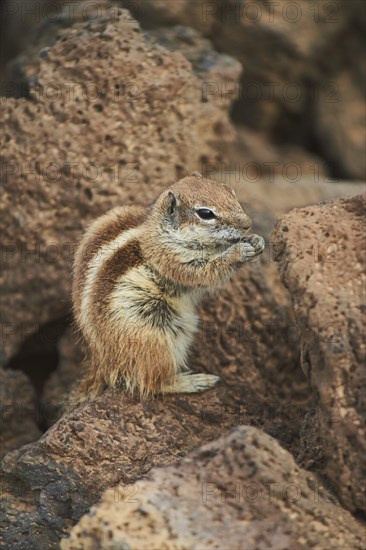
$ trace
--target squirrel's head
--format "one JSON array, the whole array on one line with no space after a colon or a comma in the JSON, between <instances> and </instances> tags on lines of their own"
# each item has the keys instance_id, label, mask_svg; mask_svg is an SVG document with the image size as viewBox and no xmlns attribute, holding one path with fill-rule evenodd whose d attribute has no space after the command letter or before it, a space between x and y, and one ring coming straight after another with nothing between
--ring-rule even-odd
<instances>
[{"instance_id":1,"label":"squirrel's head","mask_svg":"<svg viewBox=\"0 0 366 550\"><path fill-rule=\"evenodd\" d=\"M210 248L230 246L243 238L252 224L251 220L241 207L232 188L226 185L205 178L196 172L193 176L187 177L175 183L160 195L153 207L152 212L153 217L160 222L160 229L170 241L174 241L187 248Z\"/></svg>"}]
</instances>

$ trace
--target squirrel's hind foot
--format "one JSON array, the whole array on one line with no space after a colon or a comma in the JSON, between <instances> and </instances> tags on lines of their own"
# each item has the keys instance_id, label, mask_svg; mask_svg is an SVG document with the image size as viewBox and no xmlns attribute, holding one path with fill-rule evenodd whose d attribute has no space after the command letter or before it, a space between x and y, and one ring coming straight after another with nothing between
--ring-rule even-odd
<instances>
[{"instance_id":1,"label":"squirrel's hind foot","mask_svg":"<svg viewBox=\"0 0 366 550\"><path fill-rule=\"evenodd\" d=\"M202 374L178 374L173 384L169 385L163 386L162 393L196 393L205 391L215 386L219 382L220 378L216 375L206 374L200 373Z\"/></svg>"}]
</instances>

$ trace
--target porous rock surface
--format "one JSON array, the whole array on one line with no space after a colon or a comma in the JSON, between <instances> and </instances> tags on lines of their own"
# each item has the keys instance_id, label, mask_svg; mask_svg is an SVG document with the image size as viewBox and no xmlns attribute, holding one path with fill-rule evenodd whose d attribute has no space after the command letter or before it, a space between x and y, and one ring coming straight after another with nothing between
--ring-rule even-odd
<instances>
[{"instance_id":1,"label":"porous rock surface","mask_svg":"<svg viewBox=\"0 0 366 550\"><path fill-rule=\"evenodd\" d=\"M365 133L364 110L364 90L365 68L362 56L366 19L366 11L361 2L342 0L312 4L306 0L269 2L260 0L254 2L218 0L177 0L173 2L162 0L137 0L130 4L130 9L146 28L180 24L193 27L212 40L215 48L236 58L242 63L243 69L240 86L235 89L220 79L212 81L212 91L225 100L227 91L236 94L235 118L265 136L269 143L297 144L307 149L310 142L316 143L317 153L326 160L331 172L339 177L362 180L365 176L364 137ZM343 47L344 36L347 36L347 48Z\"/></svg>"},{"instance_id":2,"label":"porous rock surface","mask_svg":"<svg viewBox=\"0 0 366 550\"><path fill-rule=\"evenodd\" d=\"M292 457L273 438L253 427L239 427L228 435L199 449L176 464L163 469L158 468L149 473L148 479L127 487L121 485L106 492L101 501L72 529L70 538L62 541L61 550L75 550L87 548L157 550L180 550L222 548L254 550L273 548L277 550L317 548L364 548L363 529L348 512L337 506L336 500L319 482L315 476L299 468Z\"/></svg>"},{"instance_id":3,"label":"porous rock surface","mask_svg":"<svg viewBox=\"0 0 366 550\"><path fill-rule=\"evenodd\" d=\"M218 374L221 378L220 384L213 390L196 395L173 395L141 403L120 393L108 392L92 403L83 406L61 418L34 444L23 447L6 455L3 462L4 512L3 520L5 544L21 549L35 548L44 540L52 549L87 510L99 500L104 490L119 483L132 484L146 475L153 466L170 464L202 444L217 438L229 428L242 423L255 424L274 436L295 455L300 451L298 435L309 397L306 379L298 365L298 342L293 340L293 322L289 320L289 296L279 284L276 266L264 257L245 266L238 277L214 299L210 298L201 306L202 323L190 360L191 367L199 372L205 371ZM71 354L67 360L68 347L64 341L62 348L65 355L64 374L70 369ZM18 484L28 487L23 499L15 498ZM31 530L36 538L23 541L22 534ZM59 388L61 394L63 376L59 373ZM75 359L75 371L80 372L80 366Z\"/></svg>"},{"instance_id":4,"label":"porous rock surface","mask_svg":"<svg viewBox=\"0 0 366 550\"><path fill-rule=\"evenodd\" d=\"M219 374L222 383L214 389L201 395L177 395L142 403L112 391L56 421L60 400L81 369L80 351L73 336L65 335L59 343L60 365L46 385L43 397L46 424L53 425L38 441L19 447L40 436L31 412L21 427L8 415L7 452L2 465L2 547L23 550L58 548L59 541L110 486L117 500L126 500L154 466L168 466L203 444L213 440L240 423L252 424L272 435L305 466L326 475L345 506L354 511L364 510L362 489L363 415L359 304L358 281L359 201L337 201L335 209L323 205L289 214L289 223L275 233L275 248L285 250L290 233L306 243L298 258L296 245L279 259L284 279L294 299L297 327L292 316L289 295L280 284L270 245L261 258L243 268L232 283L201 305L201 327L189 362L194 369ZM205 165L220 166L221 157L231 151L234 132L227 116L235 94L222 95L220 87L234 89L242 67L233 58L211 51L209 42L193 29L178 27L142 32L128 12L115 8L92 20L76 20L65 30L46 25L33 49L18 60L29 89L28 98L8 98L2 104L4 201L3 223L5 269L2 281L5 319L4 361L14 354L22 342L21 336L69 313L72 254L86 223L116 204L151 201L165 185ZM233 547L256 548L361 547L358 523L319 485L315 477L296 468L291 457L268 436L250 428L242 428L235 434L190 457L181 465L160 471L146 484L149 503L166 494L161 503L174 511L179 497L179 521L189 521L181 532L168 512L153 512L146 500L144 509L128 509L122 533L109 495L96 513L96 529L86 516L70 539L78 546L83 531L86 543L108 548L106 537L127 549L119 537L127 535L142 548L156 524L155 548L175 548L172 532L180 548L207 547L216 539L225 547L230 532ZM151 26L175 23L194 25L217 44L220 51L233 52L245 64L242 83L276 81L280 86L273 100L255 102L245 112L246 128L237 142L257 164L276 161L282 150L263 146L277 133L293 136L293 125L302 140L309 136L307 120L313 124L314 109L322 144L333 131L326 156L339 157L343 172L359 175L359 131L351 144L351 127L358 127L360 102L350 110L337 105L308 105L320 72L312 57L334 59L326 78L340 70L337 55L329 55L329 46L348 29L345 18L332 27L323 23L315 27L307 14L300 25L275 25L221 24L218 15L210 16L210 28L202 26L202 3L143 1L144 10L151 8ZM239 182L239 197L257 204L255 231L268 237L276 214L292 206L293 190L276 201L273 188ZM240 490L250 476L267 490L274 479L274 499L252 500L250 491L238 502L220 488L238 478ZM197 503L197 478L206 483L205 467L220 501ZM280 95L289 78L306 88L305 100L291 104ZM303 182L303 189L296 188L298 203L315 202L324 193ZM265 49L277 48L282 54L269 66L261 64L258 35ZM18 397L32 408L35 400L22 373L10 373L25 389ZM340 305L342 338L326 346L337 314ZM349 63L344 75L349 97L359 97ZM298 367L302 341L302 367L310 375L316 400L312 400L305 377ZM346 254L347 262L322 266L340 250ZM219 92L202 96L204 81L217 83ZM337 120L343 129L344 142L333 144ZM260 133L248 131L252 114L261 123ZM299 159L294 139L286 161ZM298 492L291 479L300 480L302 498L290 498ZM311 269L306 257L309 248L318 265ZM178 484L173 480L182 467L186 481ZM315 159L306 153L304 159L313 171ZM321 328L316 330L321 342L313 339L315 325L321 320ZM311 248L311 234L322 239ZM336 248L326 240L336 234ZM106 532L102 518L113 525ZM144 528L143 542L135 531ZM283 480L290 481L283 493ZM305 221L315 217L315 225Z\"/></svg>"},{"instance_id":5,"label":"porous rock surface","mask_svg":"<svg viewBox=\"0 0 366 550\"><path fill-rule=\"evenodd\" d=\"M30 84L29 98L6 98L1 105L2 131L2 181L3 191L1 222L5 261L2 277L2 313L7 332L3 342L3 362L10 358L18 349L22 341L23 327L34 325L35 332L43 323L60 318L69 312L71 262L75 247L87 223L113 206L135 202L149 203L168 184L198 169L203 161L219 162L220 156L214 141L224 142L233 139L234 131L228 120L228 106L217 99L206 102L201 101L202 81L193 72L190 63L179 53L168 52L149 36L142 33L138 24L126 10L113 8L92 21L80 21L59 33L59 38L52 47L41 50L37 72ZM240 75L240 64L234 60L229 64L224 56L225 77L234 80ZM216 56L215 63L220 64L220 56ZM43 292L33 292L41 287Z\"/></svg>"},{"instance_id":6,"label":"porous rock surface","mask_svg":"<svg viewBox=\"0 0 366 550\"><path fill-rule=\"evenodd\" d=\"M366 201L365 194L346 199L340 199L301 209L295 209L281 219L273 232L273 238L282 278L292 297L296 319L301 337L301 362L303 370L310 378L318 403L315 422L318 427L313 438L309 432L314 422L309 423L303 435L305 440L308 432L308 445L319 446L319 440L323 447L323 453L316 452L321 460L321 467L334 486L344 506L353 511L365 511L366 441L365 419L366 415L365 384L365 328L364 323L365 301L365 251L364 246Z\"/></svg>"},{"instance_id":7,"label":"porous rock surface","mask_svg":"<svg viewBox=\"0 0 366 550\"><path fill-rule=\"evenodd\" d=\"M7 452L39 438L41 434L37 424L39 419L34 390L27 376L21 372L8 369L6 370L0 368L0 412L1 416L0 431L0 458L2 458Z\"/></svg>"},{"instance_id":8,"label":"porous rock surface","mask_svg":"<svg viewBox=\"0 0 366 550\"><path fill-rule=\"evenodd\" d=\"M52 425L60 417L66 398L70 391L72 386L81 375L83 362L84 352L80 343L80 336L73 325L68 325L64 333L60 338L57 345L58 351L58 364L56 369L49 377L46 381L42 393L42 408L44 412L44 419L47 426Z\"/></svg>"}]
</instances>

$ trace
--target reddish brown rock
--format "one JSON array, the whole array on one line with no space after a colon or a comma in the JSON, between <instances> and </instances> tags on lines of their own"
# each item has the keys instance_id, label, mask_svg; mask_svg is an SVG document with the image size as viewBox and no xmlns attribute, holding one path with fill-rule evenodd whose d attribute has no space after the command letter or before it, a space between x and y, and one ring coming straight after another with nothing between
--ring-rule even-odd
<instances>
[{"instance_id":1,"label":"reddish brown rock","mask_svg":"<svg viewBox=\"0 0 366 550\"><path fill-rule=\"evenodd\" d=\"M266 183L268 191L272 187L276 187L281 183L287 186L292 196L296 192L295 188L305 198L306 194L315 190L320 182L324 184L333 184L334 180L329 175L329 170L325 161L318 156L307 151L297 144L276 144L270 141L265 133L242 126L237 128L237 138L234 145L227 148L225 156L227 160L225 165L219 165L208 164L206 173L208 177L224 178L227 171L227 177L235 181L242 180L246 183L249 193L258 191ZM286 204L289 198L286 194L283 198L283 205L278 198L278 205L283 211L290 209ZM315 200L330 190L324 189L327 185L322 185ZM268 193L264 192L261 199L265 201ZM337 190L333 186L333 195L338 196ZM290 207L296 206L295 200ZM272 205L268 209L273 212ZM311 203L311 200L305 204Z\"/></svg>"},{"instance_id":2,"label":"reddish brown rock","mask_svg":"<svg viewBox=\"0 0 366 550\"><path fill-rule=\"evenodd\" d=\"M65 332L59 340L57 344L59 361L57 368L51 375L45 383L42 393L42 406L44 421L47 427L53 424L60 416L64 405L71 390L72 386L81 375L84 354L78 336L73 325L68 325Z\"/></svg>"},{"instance_id":3,"label":"reddish brown rock","mask_svg":"<svg viewBox=\"0 0 366 550\"><path fill-rule=\"evenodd\" d=\"M351 176L364 181L366 172L365 156L364 152L365 146L365 100L362 85L356 86L354 77L349 71L344 70L331 81L327 86L322 89L316 106L315 127L317 138L321 146L323 155L328 158L337 173L344 177ZM363 68L358 72L362 74Z\"/></svg>"},{"instance_id":4,"label":"reddish brown rock","mask_svg":"<svg viewBox=\"0 0 366 550\"><path fill-rule=\"evenodd\" d=\"M37 424L40 419L39 412L36 402L34 389L33 389L29 380L25 374L19 371L7 370L0 368L0 402L1 416L0 439L0 459L8 452L27 443L37 440L40 436L41 432Z\"/></svg>"},{"instance_id":5,"label":"reddish brown rock","mask_svg":"<svg viewBox=\"0 0 366 550\"><path fill-rule=\"evenodd\" d=\"M196 362L202 353L202 365L211 364L211 357L205 359L206 347L202 348L201 343L207 341L209 349L215 350L222 343L222 335L226 336L232 334L235 339L233 354L242 358L249 347L257 357L256 364L261 365L261 357L269 352L267 345L254 349L256 340L263 341L261 334L266 333L270 345L278 341L274 352L282 356L285 364L290 366L292 361L295 368L297 357L297 347L300 341L300 336L295 329L294 322L286 293L283 289L275 267L267 264L273 260L273 248L268 244L260 264L239 272L239 279L217 294L216 301L202 305L200 312L202 320L198 343L192 354L192 360ZM356 194L364 185L348 182L335 185L324 180L316 184L309 177L303 179L294 186L285 181L278 179L271 183L262 181L255 186L248 186L246 182L240 179L240 174L218 171L216 176L219 181L235 186L237 195L254 220L254 231L264 236L269 241L276 217L296 206L302 206L340 194L346 194L350 190ZM72 325L67 325L65 334L58 343L59 366L46 382L42 395L43 404L47 425L54 423L61 402L80 373L83 353L78 345L78 337ZM236 321L226 328L225 316L231 300L234 300ZM251 299L256 305L261 303L259 317L255 322L249 321L254 312L248 310ZM281 307L283 317L279 320L277 313L273 316L273 307L277 310ZM234 297L234 291L244 298L238 302ZM262 274L270 285L263 284ZM291 400L290 390L285 398ZM259 284L262 295L256 289ZM253 334L254 329L258 330L258 334ZM212 360L216 361L215 352ZM239 311L243 306L245 310ZM269 370L268 375L273 371Z\"/></svg>"},{"instance_id":6,"label":"reddish brown rock","mask_svg":"<svg viewBox=\"0 0 366 550\"><path fill-rule=\"evenodd\" d=\"M52 4L47 2L47 0L14 0L4 0L1 5L1 21L0 21L2 37L1 38L2 53L0 61L0 78L2 86L2 95L6 95L10 89L14 90L14 86L9 82L9 76L7 64L18 54L24 49L29 48L30 44L37 40L37 33L33 30L38 27L42 19L42 13L47 19L55 20L62 9L61 7L65 0L55 0Z\"/></svg>"},{"instance_id":7,"label":"reddish brown rock","mask_svg":"<svg viewBox=\"0 0 366 550\"><path fill-rule=\"evenodd\" d=\"M125 11L111 11L97 21L77 21L73 27L61 32L58 41L34 60L34 53L20 61L32 71L23 73L34 78L28 99L8 99L3 108L5 121L3 174L5 178L5 261L6 358L13 354L33 326L35 331L47 321L61 319L69 311L70 275L73 249L86 223L117 202L150 201L167 182L210 163L219 167L223 151L230 151L233 130L226 117L233 97L214 93L202 101L203 81L224 82L234 87L241 68L235 60L211 51L210 44L195 31L179 28L143 33ZM220 436L226 430L242 422L261 427L295 455L300 452L305 467L312 467L309 456L300 447L298 434L310 399L306 381L299 369L298 343L305 336L294 327L288 296L282 287L268 247L263 258L242 270L237 280L201 307L202 324L190 362L195 369L219 374L223 381L214 391L195 396L172 396L142 404L119 394L108 394L59 420L39 441L8 453L3 462L3 547L25 549L54 548L92 504L98 502L105 488L121 483L132 486L155 466L169 465L197 447ZM256 232L268 235L273 224L273 215L292 205L293 190L282 192L275 186L255 186L240 179L238 186L243 201L255 201ZM46 385L43 397L48 425L55 421L60 398L80 370L80 356L72 338L60 343L60 366ZM276 512L265 533L265 545L304 547L322 540L317 532L314 539L302 539L303 525L288 533L283 530L290 517ZM305 446L316 437L315 470L322 459L324 437L331 446L331 433L318 423L327 417L308 415L302 438ZM248 154L257 164L276 161L277 148L267 149L247 132ZM296 205L324 195L322 181L318 190L307 184L301 192L296 185ZM357 546L358 538L336 531L330 536L335 544ZM334 440L343 450L344 428L351 428L348 418ZM326 508L330 515L335 515L343 529L345 511ZM170 50L180 50L185 54L170 53L156 43L157 38ZM100 168L96 177L89 173L92 161ZM289 149L287 160L297 160L296 148ZM359 475L357 459L345 457ZM251 538L257 542L258 528L252 525ZM280 527L272 534L278 518ZM210 515L202 515L212 525ZM101 93L95 98L95 85ZM273 513L270 508L259 513ZM314 161L307 155L304 162Z\"/></svg>"},{"instance_id":8,"label":"reddish brown rock","mask_svg":"<svg viewBox=\"0 0 366 550\"><path fill-rule=\"evenodd\" d=\"M315 476L298 467L289 453L280 447L276 441L256 428L240 427L225 437L201 448L175 465L165 468L153 469L147 479L128 486L122 484L106 492L99 504L91 509L72 530L70 537L61 543L62 550L75 550L89 548L137 548L141 550L189 550L193 548L267 549L346 548L363 549L364 545L363 527L346 511L341 508L334 497L319 482Z\"/></svg>"},{"instance_id":9,"label":"reddish brown rock","mask_svg":"<svg viewBox=\"0 0 366 550\"><path fill-rule=\"evenodd\" d=\"M243 69L240 86L234 86L219 78L210 82L210 95L218 95L225 101L235 95L236 101L233 112L234 120L265 136L265 140L271 146L284 145L283 157L289 144L297 145L306 150L313 150L328 163L328 171L338 177L350 179L365 179L364 134L364 79L363 44L366 25L366 12L360 2L343 0L310 4L305 0L290 3L286 0L271 3L264 0L254 2L218 0L211 1L181 0L170 2L163 0L136 0L129 7L145 28L165 25L184 25L194 27L211 40L215 48L236 58L242 63ZM343 44L347 35L347 49ZM297 161L301 164L302 153Z\"/></svg>"},{"instance_id":10,"label":"reddish brown rock","mask_svg":"<svg viewBox=\"0 0 366 550\"><path fill-rule=\"evenodd\" d=\"M114 8L100 17L88 22L78 21L71 27L59 33L59 38L53 46L42 50L36 75L31 83L28 99L7 98L2 104L2 177L3 181L2 230L5 263L2 275L2 313L6 331L2 344L5 361L14 354L32 327L37 331L43 323L63 317L69 310L71 263L74 249L86 224L101 213L118 204L152 201L163 187L183 175L201 169L202 160L216 162L221 158L214 143L229 141L235 136L227 115L229 106L217 101L201 102L202 80L193 74L190 63L179 53L170 53L142 32L128 12ZM225 74L233 80L239 76L240 66L234 61Z\"/></svg>"},{"instance_id":11,"label":"reddish brown rock","mask_svg":"<svg viewBox=\"0 0 366 550\"><path fill-rule=\"evenodd\" d=\"M193 70L202 80L202 99L204 102L216 100L225 110L229 101L222 101L220 94L208 94L208 82L216 83L219 81L225 82L228 87L234 89L237 84L237 78L233 80L233 73L236 77L241 72L242 66L236 59L231 56L219 53L213 49L211 41L203 37L201 33L191 27L179 26L172 27L161 27L157 29L151 29L148 34L161 45L171 51L178 51L184 55L192 65Z\"/></svg>"},{"instance_id":12,"label":"reddish brown rock","mask_svg":"<svg viewBox=\"0 0 366 550\"><path fill-rule=\"evenodd\" d=\"M365 356L364 322L365 298L365 264L364 245L365 223L365 195L352 197L292 211L279 221L272 236L283 280L292 297L296 319L301 337L302 353L301 358L302 368L309 376L318 400L318 410L315 414L315 422L319 426L316 440L305 426L304 441L306 446L306 433L311 446L318 445L320 440L324 449L316 452L320 461L319 467L333 483L344 506L353 511L365 511L365 476L366 434L365 425L366 409L364 396L365 382L364 360ZM310 454L309 461L314 459L306 448L302 453L304 458Z\"/></svg>"},{"instance_id":13,"label":"reddish brown rock","mask_svg":"<svg viewBox=\"0 0 366 550\"><path fill-rule=\"evenodd\" d=\"M3 466L4 501L6 508L3 519L5 543L9 545L20 544L21 534L34 524L38 535L52 547L100 497L105 489L122 481L130 484L144 476L153 466L170 464L202 444L217 438L229 428L243 422L256 425L276 437L295 455L299 452L299 431L309 395L305 378L298 364L298 341L292 339L293 323L289 318L289 298L280 284L276 266L264 257L244 267L235 281L216 296L209 298L201 307L202 323L190 360L193 369L220 374L222 381L215 390L197 395L176 395L140 403L120 393L109 393L63 417L35 444L5 455ZM53 386L58 396L71 364L76 371L79 366L64 341L62 347L64 371L58 373L58 383ZM28 489L22 499L15 499L18 484ZM37 548L38 539L31 544L19 548Z\"/></svg>"}]
</instances>

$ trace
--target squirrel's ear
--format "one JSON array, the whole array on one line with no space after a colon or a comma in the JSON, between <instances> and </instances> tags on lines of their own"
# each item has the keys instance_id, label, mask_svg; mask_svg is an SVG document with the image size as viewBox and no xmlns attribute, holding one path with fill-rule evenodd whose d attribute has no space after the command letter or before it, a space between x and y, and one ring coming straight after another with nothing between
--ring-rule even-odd
<instances>
[{"instance_id":1,"label":"squirrel's ear","mask_svg":"<svg viewBox=\"0 0 366 550\"><path fill-rule=\"evenodd\" d=\"M175 213L178 203L179 205L179 200L177 196L171 191L170 190L167 196L167 210L169 215L173 215Z\"/></svg>"}]
</instances>

